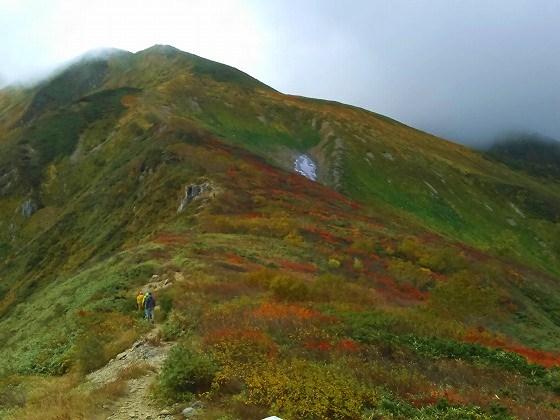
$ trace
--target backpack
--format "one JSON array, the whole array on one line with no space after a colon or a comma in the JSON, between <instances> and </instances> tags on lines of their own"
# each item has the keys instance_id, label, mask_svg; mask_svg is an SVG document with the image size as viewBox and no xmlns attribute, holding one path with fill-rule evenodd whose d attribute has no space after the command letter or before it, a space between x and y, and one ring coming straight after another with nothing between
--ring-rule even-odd
<instances>
[{"instance_id":1,"label":"backpack","mask_svg":"<svg viewBox=\"0 0 560 420\"><path fill-rule=\"evenodd\" d=\"M153 295L150 294L145 300L144 305L147 308L151 308L155 307L155 300L153 296Z\"/></svg>"}]
</instances>

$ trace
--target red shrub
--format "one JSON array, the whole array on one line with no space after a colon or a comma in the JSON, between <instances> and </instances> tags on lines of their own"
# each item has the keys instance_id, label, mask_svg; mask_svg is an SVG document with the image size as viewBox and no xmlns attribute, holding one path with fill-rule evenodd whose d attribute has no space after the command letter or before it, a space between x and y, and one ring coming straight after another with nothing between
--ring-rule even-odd
<instances>
[{"instance_id":1,"label":"red shrub","mask_svg":"<svg viewBox=\"0 0 560 420\"><path fill-rule=\"evenodd\" d=\"M322 340L310 340L304 343L304 347L308 350L322 352L328 352L332 350L333 348L332 344L330 342Z\"/></svg>"},{"instance_id":2,"label":"red shrub","mask_svg":"<svg viewBox=\"0 0 560 420\"><path fill-rule=\"evenodd\" d=\"M546 367L560 366L560 356L558 353L548 352L523 346L513 342L504 337L497 336L481 328L475 329L469 330L465 336L465 340L468 342L476 343L494 348L501 348L508 351L516 353L526 358L529 362Z\"/></svg>"},{"instance_id":3,"label":"red shrub","mask_svg":"<svg viewBox=\"0 0 560 420\"><path fill-rule=\"evenodd\" d=\"M388 276L377 276L375 279L377 288L387 297L394 300L396 299L418 301L423 301L429 296L429 292L423 292L408 284L399 284L392 278Z\"/></svg>"},{"instance_id":4,"label":"red shrub","mask_svg":"<svg viewBox=\"0 0 560 420\"><path fill-rule=\"evenodd\" d=\"M228 253L230 254L226 254L226 258L229 263L234 264L240 265L244 263L245 261L246 260L242 257L238 255L233 253Z\"/></svg>"},{"instance_id":5,"label":"red shrub","mask_svg":"<svg viewBox=\"0 0 560 420\"><path fill-rule=\"evenodd\" d=\"M326 242L333 244L340 242L340 240L329 232L316 228L310 228L306 229L306 231L318 236Z\"/></svg>"},{"instance_id":6,"label":"red shrub","mask_svg":"<svg viewBox=\"0 0 560 420\"><path fill-rule=\"evenodd\" d=\"M277 262L282 268L293 271L307 273L314 273L317 271L317 267L311 263L300 263L293 261L281 260Z\"/></svg>"},{"instance_id":7,"label":"red shrub","mask_svg":"<svg viewBox=\"0 0 560 420\"><path fill-rule=\"evenodd\" d=\"M336 344L336 349L341 352L344 353L354 353L359 351L360 349L360 344L355 341L351 339L343 339Z\"/></svg>"},{"instance_id":8,"label":"red shrub","mask_svg":"<svg viewBox=\"0 0 560 420\"><path fill-rule=\"evenodd\" d=\"M155 243L162 245L169 245L173 246L182 245L186 243L187 243L187 238L185 236L169 233L160 233L154 240Z\"/></svg>"}]
</instances>

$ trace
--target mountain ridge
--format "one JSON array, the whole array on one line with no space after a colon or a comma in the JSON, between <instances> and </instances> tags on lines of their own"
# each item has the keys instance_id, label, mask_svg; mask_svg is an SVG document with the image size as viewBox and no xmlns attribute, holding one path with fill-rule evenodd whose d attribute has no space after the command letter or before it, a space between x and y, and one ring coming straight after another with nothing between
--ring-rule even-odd
<instances>
[{"instance_id":1,"label":"mountain ridge","mask_svg":"<svg viewBox=\"0 0 560 420\"><path fill-rule=\"evenodd\" d=\"M9 388L29 395L37 375L78 376L75 390L67 397L75 417L81 417L79 376L96 369L127 348L150 328L135 311L134 294L157 275L174 283L158 297L162 339L180 343L156 381L162 400L183 401L190 393L208 395L208 418L255 418L275 410L287 418L356 418L373 415L403 418L435 418L454 412L494 419L495 410L531 417L559 414L553 404L558 381L560 241L560 185L512 169L479 153L358 107L282 94L237 70L166 46L155 46L134 54L119 53L75 64L33 88L0 90L0 337L5 343L6 359L0 362L0 381L15 378ZM198 384L190 386L180 380L190 360L208 369ZM297 174L296 159L303 157L316 168L316 180ZM27 418L34 403L20 404L15 396L8 408L15 417ZM325 389L331 401L316 405L305 389ZM40 397L48 401L55 392L52 383ZM300 371L300 380L283 376L282 371ZM470 379L461 381L451 374L458 369ZM492 391L483 396L476 384L481 383ZM492 395L500 395L500 409Z\"/></svg>"}]
</instances>

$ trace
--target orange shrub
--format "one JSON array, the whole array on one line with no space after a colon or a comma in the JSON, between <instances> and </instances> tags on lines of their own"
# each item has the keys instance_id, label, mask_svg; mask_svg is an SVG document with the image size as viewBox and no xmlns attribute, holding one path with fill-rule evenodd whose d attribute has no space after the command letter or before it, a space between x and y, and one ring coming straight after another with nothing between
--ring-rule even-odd
<instances>
[{"instance_id":1,"label":"orange shrub","mask_svg":"<svg viewBox=\"0 0 560 420\"><path fill-rule=\"evenodd\" d=\"M317 319L326 319L320 312L301 306L295 305L289 305L278 303L264 303L253 312L256 317L269 320L290 319L304 320Z\"/></svg>"},{"instance_id":2,"label":"orange shrub","mask_svg":"<svg viewBox=\"0 0 560 420\"><path fill-rule=\"evenodd\" d=\"M294 305L288 305L276 303L266 303L253 311L253 318L255 322L270 333L274 337L283 342L287 339L291 344L302 343L311 340L324 340L329 338L327 333L324 328L325 324L333 322L334 318L326 316L317 311L302 306Z\"/></svg>"},{"instance_id":3,"label":"orange shrub","mask_svg":"<svg viewBox=\"0 0 560 420\"><path fill-rule=\"evenodd\" d=\"M278 352L278 347L272 338L262 331L257 329L224 329L207 333L203 339L204 344L211 347L216 354L217 358L224 363L240 362L245 363L261 359L264 357L268 358L275 357Z\"/></svg>"},{"instance_id":4,"label":"orange shrub","mask_svg":"<svg viewBox=\"0 0 560 420\"><path fill-rule=\"evenodd\" d=\"M304 343L304 347L308 350L323 352L328 352L332 350L333 349L333 345L328 341L321 340L319 341L314 340L310 340Z\"/></svg>"},{"instance_id":5,"label":"orange shrub","mask_svg":"<svg viewBox=\"0 0 560 420\"><path fill-rule=\"evenodd\" d=\"M279 260L279 264L282 268L293 271L307 273L315 273L317 270L317 266L311 263L300 263L292 261L284 260Z\"/></svg>"},{"instance_id":6,"label":"orange shrub","mask_svg":"<svg viewBox=\"0 0 560 420\"><path fill-rule=\"evenodd\" d=\"M336 345L336 349L341 352L346 353L353 353L358 352L361 348L360 344L355 341L351 339L344 339L339 341Z\"/></svg>"},{"instance_id":7,"label":"orange shrub","mask_svg":"<svg viewBox=\"0 0 560 420\"><path fill-rule=\"evenodd\" d=\"M465 335L465 341L484 345L489 347L500 348L516 353L526 358L529 362L546 367L560 366L560 354L551 352L544 351L523 346L519 344L515 343L503 336L500 336L487 331L482 328L476 329L469 329Z\"/></svg>"}]
</instances>

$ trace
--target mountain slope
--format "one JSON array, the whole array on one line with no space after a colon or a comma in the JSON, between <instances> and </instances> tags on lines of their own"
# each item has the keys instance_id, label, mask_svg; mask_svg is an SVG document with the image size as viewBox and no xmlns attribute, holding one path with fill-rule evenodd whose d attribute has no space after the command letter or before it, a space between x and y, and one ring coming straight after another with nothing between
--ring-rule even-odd
<instances>
[{"instance_id":1,"label":"mountain slope","mask_svg":"<svg viewBox=\"0 0 560 420\"><path fill-rule=\"evenodd\" d=\"M248 419L275 410L288 418L354 418L367 415L428 418L453 412L489 417L503 409L522 417L556 416L558 348L560 185L510 169L462 146L439 139L382 116L350 106L281 94L238 70L165 46L156 46L135 54L120 51L87 56L35 87L0 91L0 332L6 356L0 363L6 386L0 394L15 415L25 419L16 392L32 394L32 374L82 374L101 366L149 328L134 310L134 293L154 275L167 277L174 285L159 297L163 336L182 343L163 372L158 394L169 401L208 390L208 377L191 387L167 380L186 368L182 351L195 361L200 350L213 356L211 372L208 419L228 414ZM296 163L302 158L315 169L318 183L296 174ZM325 403L310 404L305 389L326 391ZM298 371L301 380L277 381L286 372Z\"/></svg>"},{"instance_id":2,"label":"mountain slope","mask_svg":"<svg viewBox=\"0 0 560 420\"><path fill-rule=\"evenodd\" d=\"M505 136L492 145L487 152L490 157L506 164L514 169L523 170L535 176L547 178L557 181L560 177L560 144L557 140L536 134L531 134L521 133Z\"/></svg>"}]
</instances>

